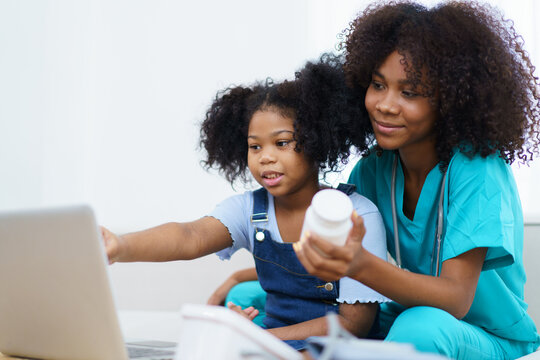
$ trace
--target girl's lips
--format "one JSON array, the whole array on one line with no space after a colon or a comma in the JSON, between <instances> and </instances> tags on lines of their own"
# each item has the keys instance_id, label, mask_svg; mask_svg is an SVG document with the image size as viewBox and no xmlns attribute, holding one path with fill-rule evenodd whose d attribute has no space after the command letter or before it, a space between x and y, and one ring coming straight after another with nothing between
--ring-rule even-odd
<instances>
[{"instance_id":1,"label":"girl's lips","mask_svg":"<svg viewBox=\"0 0 540 360\"><path fill-rule=\"evenodd\" d=\"M386 123L379 122L375 120L373 120L373 124L377 131L384 134L390 135L398 131L403 127L399 125L394 125Z\"/></svg>"},{"instance_id":2,"label":"girl's lips","mask_svg":"<svg viewBox=\"0 0 540 360\"><path fill-rule=\"evenodd\" d=\"M270 187L278 185L281 181L283 177L283 174L274 174L278 176L272 177L266 177L263 173L262 180L266 185Z\"/></svg>"}]
</instances>

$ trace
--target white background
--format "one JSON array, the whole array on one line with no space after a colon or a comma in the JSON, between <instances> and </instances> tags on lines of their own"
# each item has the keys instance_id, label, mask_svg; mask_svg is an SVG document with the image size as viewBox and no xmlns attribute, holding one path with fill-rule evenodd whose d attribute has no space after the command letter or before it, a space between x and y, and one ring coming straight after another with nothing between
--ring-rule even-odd
<instances>
[{"instance_id":1,"label":"white background","mask_svg":"<svg viewBox=\"0 0 540 360\"><path fill-rule=\"evenodd\" d=\"M198 126L217 91L231 85L247 84L270 76L277 80L293 77L294 71L323 52L334 49L338 41L337 36L368 2L364 1L292 0L257 1L253 0L154 1L148 0L56 0L1 0L0 5L0 210L87 203L93 207L100 223L119 233L132 231L170 221L190 221L207 213L221 200L236 192L216 172L205 172L199 164L203 154L197 149ZM183 302L202 302L233 269L249 265L251 260L246 252L225 265L214 256L187 263L114 265L111 272L120 307L128 309L175 309ZM540 63L540 26L535 19L540 13L540 6L533 1L490 1L512 19L536 65ZM534 163L531 168L514 166L527 221L540 219L540 190L534 180L540 176L540 163ZM347 170L334 180L346 179Z\"/></svg>"}]
</instances>

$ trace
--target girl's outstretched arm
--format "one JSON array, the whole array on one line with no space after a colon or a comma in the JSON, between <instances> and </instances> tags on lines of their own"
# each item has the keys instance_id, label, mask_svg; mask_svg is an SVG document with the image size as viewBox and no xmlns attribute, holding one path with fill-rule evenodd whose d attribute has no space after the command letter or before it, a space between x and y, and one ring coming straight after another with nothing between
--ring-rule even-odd
<instances>
[{"instance_id":1,"label":"girl's outstretched arm","mask_svg":"<svg viewBox=\"0 0 540 360\"><path fill-rule=\"evenodd\" d=\"M297 256L309 273L327 280L335 280L344 276L348 276L363 283L376 291L401 304L408 307L417 306L430 306L442 309L459 319L463 318L469 310L475 295L476 288L487 250L483 248L477 248L443 262L440 277L414 273L398 268L366 251L362 246L363 228L363 223L360 218L353 219L354 227L345 246L336 246L322 240L313 235L308 237L294 246ZM325 255L321 255L321 250Z\"/></svg>"},{"instance_id":2,"label":"girl's outstretched arm","mask_svg":"<svg viewBox=\"0 0 540 360\"><path fill-rule=\"evenodd\" d=\"M102 227L101 230L110 264L115 262L156 261L191 260L220 250L232 245L232 239L226 227L218 220L212 217L204 217L196 221L184 223L168 223L152 228L119 236Z\"/></svg>"}]
</instances>

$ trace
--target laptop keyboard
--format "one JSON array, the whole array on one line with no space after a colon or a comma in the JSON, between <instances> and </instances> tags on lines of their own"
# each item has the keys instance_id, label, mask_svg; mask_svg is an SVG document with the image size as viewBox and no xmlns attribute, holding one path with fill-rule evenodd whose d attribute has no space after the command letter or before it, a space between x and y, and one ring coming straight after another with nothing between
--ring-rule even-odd
<instances>
[{"instance_id":1,"label":"laptop keyboard","mask_svg":"<svg viewBox=\"0 0 540 360\"><path fill-rule=\"evenodd\" d=\"M174 355L174 351L168 350L162 350L153 348L133 347L129 346L127 347L129 358L132 359L143 358L147 357L166 360L173 360Z\"/></svg>"}]
</instances>

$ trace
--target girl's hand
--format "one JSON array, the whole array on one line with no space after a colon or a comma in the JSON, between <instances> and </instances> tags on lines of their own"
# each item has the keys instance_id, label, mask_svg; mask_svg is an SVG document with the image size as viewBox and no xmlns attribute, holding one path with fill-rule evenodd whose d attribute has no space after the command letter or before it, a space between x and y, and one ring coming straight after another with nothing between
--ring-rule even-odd
<instances>
[{"instance_id":1,"label":"girl's hand","mask_svg":"<svg viewBox=\"0 0 540 360\"><path fill-rule=\"evenodd\" d=\"M294 243L293 247L299 260L309 273L326 281L334 281L354 272L361 264L361 257L363 249L362 244L362 240L366 231L364 225L363 220L355 211L351 217L353 222L353 226L346 242L345 246L338 246L323 240L315 234L303 234L302 238L298 243Z\"/></svg>"},{"instance_id":2,"label":"girl's hand","mask_svg":"<svg viewBox=\"0 0 540 360\"><path fill-rule=\"evenodd\" d=\"M101 226L101 232L109 262L109 264L113 264L113 263L118 261L121 253L122 243L122 239L118 236L107 229Z\"/></svg>"},{"instance_id":3,"label":"girl's hand","mask_svg":"<svg viewBox=\"0 0 540 360\"><path fill-rule=\"evenodd\" d=\"M227 305L228 308L248 319L251 321L259 314L259 310L258 310L252 306L243 309L239 306L231 302L230 301Z\"/></svg>"}]
</instances>

